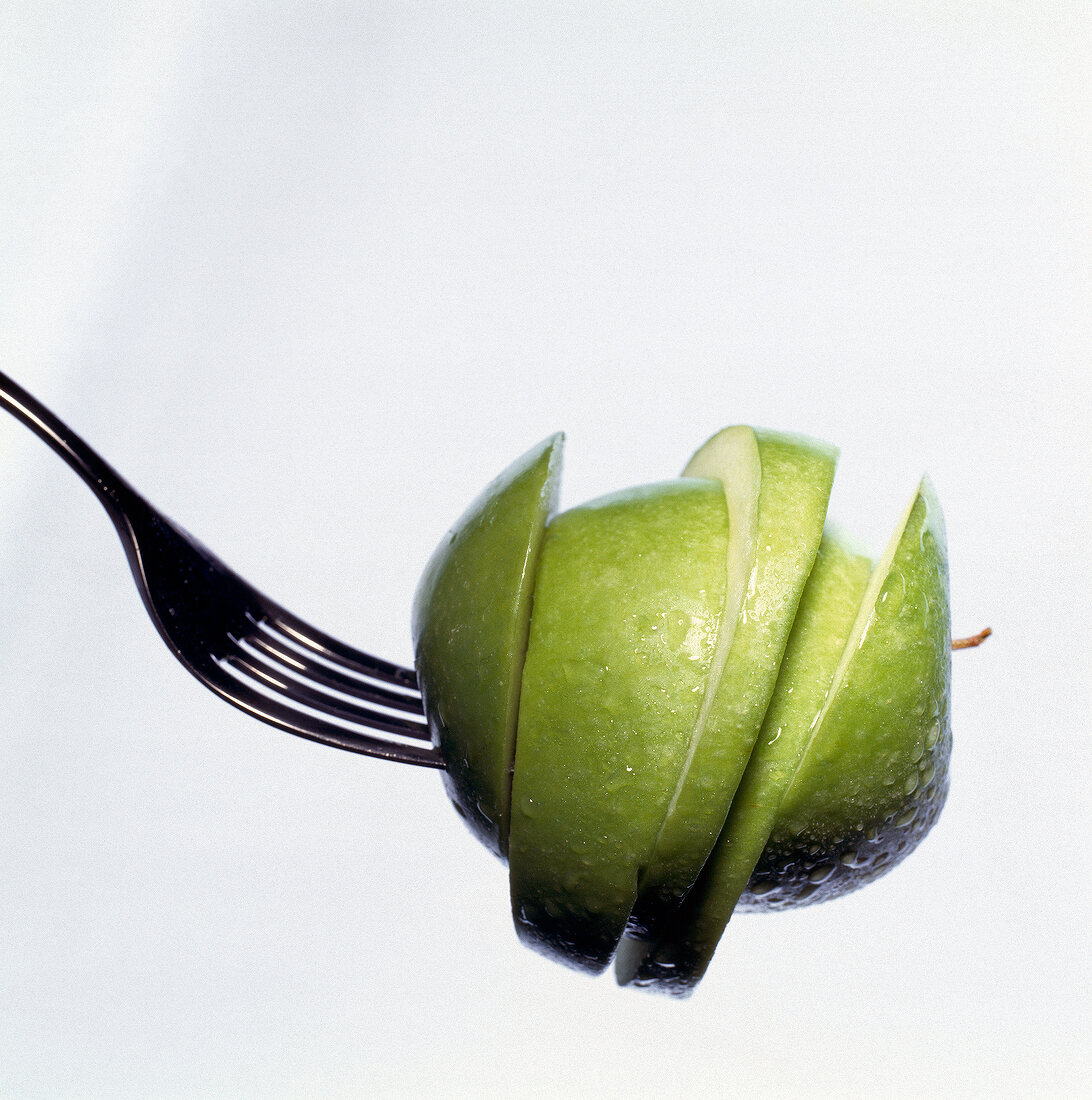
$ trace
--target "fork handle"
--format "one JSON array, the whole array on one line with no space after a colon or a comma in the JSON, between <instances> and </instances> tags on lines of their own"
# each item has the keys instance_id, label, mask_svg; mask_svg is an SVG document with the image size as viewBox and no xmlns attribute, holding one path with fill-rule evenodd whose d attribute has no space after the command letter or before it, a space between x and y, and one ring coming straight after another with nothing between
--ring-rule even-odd
<instances>
[{"instance_id":1,"label":"fork handle","mask_svg":"<svg viewBox=\"0 0 1092 1100\"><path fill-rule=\"evenodd\" d=\"M74 431L50 410L6 374L0 371L0 405L31 430L67 463L95 493L120 533L125 525L124 512L127 507L144 505L143 499L124 478Z\"/></svg>"}]
</instances>

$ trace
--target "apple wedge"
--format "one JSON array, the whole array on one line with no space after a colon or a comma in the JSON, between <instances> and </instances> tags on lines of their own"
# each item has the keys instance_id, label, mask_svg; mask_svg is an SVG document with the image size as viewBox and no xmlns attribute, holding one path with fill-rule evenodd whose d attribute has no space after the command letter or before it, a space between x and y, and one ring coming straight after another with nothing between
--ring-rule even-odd
<instances>
[{"instance_id":1,"label":"apple wedge","mask_svg":"<svg viewBox=\"0 0 1092 1100\"><path fill-rule=\"evenodd\" d=\"M725 585L728 521L724 492L715 481L684 479L617 493L559 515L549 524L540 559L521 698L514 773L509 855L512 908L517 931L525 943L569 965L596 973L612 958L636 899L638 877L664 820L679 766L700 708L715 647Z\"/></svg>"},{"instance_id":2,"label":"apple wedge","mask_svg":"<svg viewBox=\"0 0 1092 1100\"><path fill-rule=\"evenodd\" d=\"M629 925L638 935L651 935L659 923L674 912L695 881L718 838L770 703L789 633L821 539L837 457L835 448L806 438L740 426L724 429L699 449L684 470L684 476L716 478L724 487L730 522L722 621L703 700L671 786L666 816L640 880L638 900Z\"/></svg>"},{"instance_id":3,"label":"apple wedge","mask_svg":"<svg viewBox=\"0 0 1092 1100\"><path fill-rule=\"evenodd\" d=\"M893 867L919 843L938 816L946 795L949 752L950 633L946 544L943 521L933 490L925 480L872 574L826 690L802 740L798 732L779 751L799 760L739 907L777 909L825 900L857 888ZM651 944L628 943L618 960L618 980L683 995L690 993L704 973L734 906L745 864L752 857L760 822L751 803L740 802L700 879L667 933ZM759 769L741 793L767 798L772 788ZM835 622L839 615L818 591L821 616ZM821 645L820 666L829 662L830 645ZM732 841L751 850L732 852ZM796 717L798 729L807 711Z\"/></svg>"},{"instance_id":4,"label":"apple wedge","mask_svg":"<svg viewBox=\"0 0 1092 1100\"><path fill-rule=\"evenodd\" d=\"M414 596L412 627L416 665L430 731L446 762L444 779L450 799L482 843L502 858L506 851L509 826L511 782L521 679L528 636L534 578L547 519L556 506L563 438L559 432L523 455L491 482L455 524L429 560Z\"/></svg>"}]
</instances>

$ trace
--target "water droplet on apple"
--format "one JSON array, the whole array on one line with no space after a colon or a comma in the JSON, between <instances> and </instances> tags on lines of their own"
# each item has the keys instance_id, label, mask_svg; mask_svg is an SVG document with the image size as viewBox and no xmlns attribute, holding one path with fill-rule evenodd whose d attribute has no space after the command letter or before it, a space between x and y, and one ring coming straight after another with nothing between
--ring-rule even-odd
<instances>
[{"instance_id":1,"label":"water droplet on apple","mask_svg":"<svg viewBox=\"0 0 1092 1100\"><path fill-rule=\"evenodd\" d=\"M928 749L932 749L936 744L939 738L941 729L939 720L934 720L927 731L926 738L926 745Z\"/></svg>"}]
</instances>

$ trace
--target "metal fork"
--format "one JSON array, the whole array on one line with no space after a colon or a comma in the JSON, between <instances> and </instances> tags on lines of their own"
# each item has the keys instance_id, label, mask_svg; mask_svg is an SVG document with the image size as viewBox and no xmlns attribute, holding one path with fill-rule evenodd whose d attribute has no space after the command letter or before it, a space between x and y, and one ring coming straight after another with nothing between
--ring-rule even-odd
<instances>
[{"instance_id":1,"label":"metal fork","mask_svg":"<svg viewBox=\"0 0 1092 1100\"><path fill-rule=\"evenodd\" d=\"M142 600L158 631L174 655L207 688L245 712L280 729L339 749L405 763L441 768L444 762L430 740L414 671L351 648L312 627L257 590L143 498L110 465L44 405L0 371L0 404L47 443L93 489L118 531Z\"/></svg>"}]
</instances>

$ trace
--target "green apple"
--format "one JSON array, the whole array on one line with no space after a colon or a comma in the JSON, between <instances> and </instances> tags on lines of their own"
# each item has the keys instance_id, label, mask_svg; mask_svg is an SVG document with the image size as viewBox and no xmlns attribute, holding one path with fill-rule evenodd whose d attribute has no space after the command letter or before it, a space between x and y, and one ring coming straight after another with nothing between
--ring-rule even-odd
<instances>
[{"instance_id":1,"label":"green apple","mask_svg":"<svg viewBox=\"0 0 1092 1100\"><path fill-rule=\"evenodd\" d=\"M946 795L949 752L950 633L944 524L932 488L924 481L876 568L823 530L835 459L834 449L796 437L733 427L699 449L681 479L614 494L550 519L557 491L561 437L549 439L511 466L475 501L430 560L415 598L413 626L418 675L431 732L445 759L447 792L489 849L509 860L513 917L522 940L570 965L596 973L618 952L619 980L677 993L688 993L702 977L732 912L782 909L835 897L880 875L914 848L935 821Z\"/></svg>"},{"instance_id":2,"label":"green apple","mask_svg":"<svg viewBox=\"0 0 1092 1100\"><path fill-rule=\"evenodd\" d=\"M646 863L665 816L681 760L699 711L715 647L726 577L728 518L723 489L714 481L685 479L622 492L561 514L549 526L540 559L519 713L509 850L512 908L517 929L523 941L575 967L597 972L611 960L636 900L639 869Z\"/></svg>"},{"instance_id":3,"label":"green apple","mask_svg":"<svg viewBox=\"0 0 1092 1100\"><path fill-rule=\"evenodd\" d=\"M653 943L628 943L618 959L618 979L686 995L702 977L737 901L745 908L779 909L825 900L856 888L890 869L917 845L937 818L946 796L949 752L950 638L946 544L942 516L931 486L923 482L865 588L855 615L849 616L864 573L860 562L841 550L823 556L805 595L768 721L717 846L699 881L662 936Z\"/></svg>"},{"instance_id":4,"label":"green apple","mask_svg":"<svg viewBox=\"0 0 1092 1100\"><path fill-rule=\"evenodd\" d=\"M558 433L517 459L481 493L452 528L429 560L415 594L412 623L416 665L431 736L446 760L445 781L450 798L479 839L498 856L506 851L519 694L530 619L533 585L547 518L556 506L563 437Z\"/></svg>"},{"instance_id":5,"label":"green apple","mask_svg":"<svg viewBox=\"0 0 1092 1100\"><path fill-rule=\"evenodd\" d=\"M725 597L721 625L702 704L672 787L668 810L650 860L641 877L639 896L629 925L641 935L651 935L657 924L672 914L693 885L718 838L770 702L789 632L821 539L836 462L836 449L805 438L738 426L720 432L699 449L684 470L684 476L717 478L724 486L730 521Z\"/></svg>"}]
</instances>

